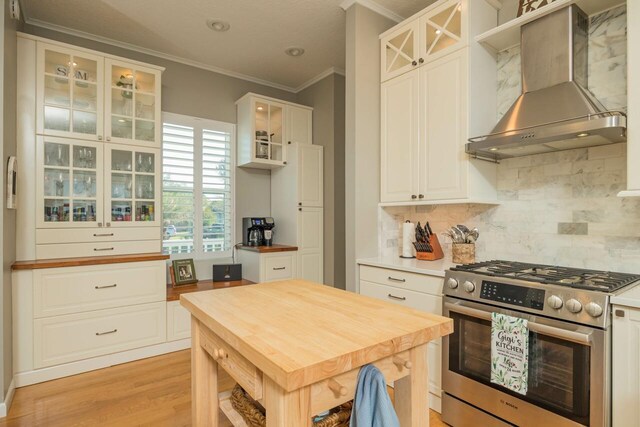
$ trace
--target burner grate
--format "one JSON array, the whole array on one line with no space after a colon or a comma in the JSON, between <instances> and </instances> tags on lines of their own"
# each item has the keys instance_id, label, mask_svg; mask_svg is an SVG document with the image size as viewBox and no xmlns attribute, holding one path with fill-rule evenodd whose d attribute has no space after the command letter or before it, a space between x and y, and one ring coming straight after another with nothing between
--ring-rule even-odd
<instances>
[{"instance_id":1,"label":"burner grate","mask_svg":"<svg viewBox=\"0 0 640 427\"><path fill-rule=\"evenodd\" d=\"M547 284L566 286L579 289L598 290L606 292L613 292L640 280L640 275L564 267L495 260L473 264L461 265L451 268L451 270L458 271L474 272L495 277L507 277Z\"/></svg>"}]
</instances>

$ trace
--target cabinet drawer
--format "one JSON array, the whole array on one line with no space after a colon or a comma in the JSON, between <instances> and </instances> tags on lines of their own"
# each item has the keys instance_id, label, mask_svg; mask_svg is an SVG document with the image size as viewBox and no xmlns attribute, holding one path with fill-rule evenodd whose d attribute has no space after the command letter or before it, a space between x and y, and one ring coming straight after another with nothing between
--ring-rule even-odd
<instances>
[{"instance_id":1,"label":"cabinet drawer","mask_svg":"<svg viewBox=\"0 0 640 427\"><path fill-rule=\"evenodd\" d=\"M181 306L179 301L171 301L167 303L167 341L173 341L191 337L191 316L188 310Z\"/></svg>"},{"instance_id":2,"label":"cabinet drawer","mask_svg":"<svg viewBox=\"0 0 640 427\"><path fill-rule=\"evenodd\" d=\"M442 297L384 285L382 285L361 280L360 283L360 294L371 297L395 303L407 307L439 315L442 313Z\"/></svg>"},{"instance_id":3,"label":"cabinet drawer","mask_svg":"<svg viewBox=\"0 0 640 427\"><path fill-rule=\"evenodd\" d=\"M111 265L72 267L38 270L34 270L34 317L36 318L83 312L166 300L166 283L165 264L162 260L153 262L129 263Z\"/></svg>"},{"instance_id":4,"label":"cabinet drawer","mask_svg":"<svg viewBox=\"0 0 640 427\"><path fill-rule=\"evenodd\" d=\"M52 244L75 243L122 241L159 240L161 237L159 228L147 227L143 227L137 228L133 227L128 229L116 228L111 228L61 229L36 229L36 244Z\"/></svg>"},{"instance_id":5,"label":"cabinet drawer","mask_svg":"<svg viewBox=\"0 0 640 427\"><path fill-rule=\"evenodd\" d=\"M36 259L53 259L79 257L117 255L148 253L156 253L161 251L161 240L148 240L146 241L112 242L80 243L54 244L42 244L36 245Z\"/></svg>"},{"instance_id":6,"label":"cabinet drawer","mask_svg":"<svg viewBox=\"0 0 640 427\"><path fill-rule=\"evenodd\" d=\"M38 319L34 320L34 365L36 369L141 347L160 343L166 341L166 302L158 302L148 304L77 314Z\"/></svg>"},{"instance_id":7,"label":"cabinet drawer","mask_svg":"<svg viewBox=\"0 0 640 427\"><path fill-rule=\"evenodd\" d=\"M412 290L418 292L441 296L444 279L440 277L425 275L403 271L360 265L360 280Z\"/></svg>"},{"instance_id":8,"label":"cabinet drawer","mask_svg":"<svg viewBox=\"0 0 640 427\"><path fill-rule=\"evenodd\" d=\"M207 329L202 329L200 335L201 345L223 369L241 385L254 399L258 400L262 398L263 387L262 378L262 374L255 366L227 344L226 342Z\"/></svg>"},{"instance_id":9,"label":"cabinet drawer","mask_svg":"<svg viewBox=\"0 0 640 427\"><path fill-rule=\"evenodd\" d=\"M266 282L270 281L285 280L294 278L294 257L291 255L276 255L272 256L268 256L264 258L264 281Z\"/></svg>"}]
</instances>

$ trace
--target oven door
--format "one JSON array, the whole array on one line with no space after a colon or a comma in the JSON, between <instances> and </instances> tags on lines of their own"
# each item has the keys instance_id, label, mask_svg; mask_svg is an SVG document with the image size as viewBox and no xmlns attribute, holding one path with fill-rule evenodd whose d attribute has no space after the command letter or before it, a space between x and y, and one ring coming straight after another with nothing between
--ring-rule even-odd
<instances>
[{"instance_id":1,"label":"oven door","mask_svg":"<svg viewBox=\"0 0 640 427\"><path fill-rule=\"evenodd\" d=\"M604 427L610 425L605 414L608 409L605 376L607 365L605 353L606 331L541 317L517 311L445 297L443 314L454 320L454 333L443 339L443 390L448 394L510 423L520 426L581 426ZM496 312L529 320L529 382L526 397L490 382L491 338L491 312Z\"/></svg>"}]
</instances>

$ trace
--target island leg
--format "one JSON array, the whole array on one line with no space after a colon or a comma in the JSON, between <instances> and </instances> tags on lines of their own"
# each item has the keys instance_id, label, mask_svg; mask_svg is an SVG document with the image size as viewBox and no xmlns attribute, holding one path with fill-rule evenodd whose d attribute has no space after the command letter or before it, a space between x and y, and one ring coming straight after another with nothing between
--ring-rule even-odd
<instances>
[{"instance_id":1,"label":"island leg","mask_svg":"<svg viewBox=\"0 0 640 427\"><path fill-rule=\"evenodd\" d=\"M312 427L311 400L311 390L310 386L305 387L291 392L287 392L269 378L264 376L265 394L266 427Z\"/></svg>"},{"instance_id":2,"label":"island leg","mask_svg":"<svg viewBox=\"0 0 640 427\"><path fill-rule=\"evenodd\" d=\"M427 357L427 343L410 350L410 358L411 364L410 375L396 381L394 385L395 407L401 427L429 427L428 384Z\"/></svg>"},{"instance_id":3,"label":"island leg","mask_svg":"<svg viewBox=\"0 0 640 427\"><path fill-rule=\"evenodd\" d=\"M218 427L218 383L217 364L201 346L200 331L202 327L197 319L192 316L191 321L192 327L191 362L192 404L192 426L201 426Z\"/></svg>"}]
</instances>

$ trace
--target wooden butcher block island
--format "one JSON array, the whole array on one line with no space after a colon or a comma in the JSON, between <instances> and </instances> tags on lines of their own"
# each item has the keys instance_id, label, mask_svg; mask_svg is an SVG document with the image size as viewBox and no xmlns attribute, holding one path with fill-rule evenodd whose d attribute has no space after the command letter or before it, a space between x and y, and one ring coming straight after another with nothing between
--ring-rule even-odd
<instances>
[{"instance_id":1,"label":"wooden butcher block island","mask_svg":"<svg viewBox=\"0 0 640 427\"><path fill-rule=\"evenodd\" d=\"M380 369L389 383L395 381L395 407L402 427L424 427L429 425L428 402L427 343L452 332L453 325L450 319L399 306L379 300L301 280L291 280L181 295L181 303L192 315L192 372L193 426L218 426L218 393L223 387L225 371L255 399L265 406L267 427L304 427L312 425L312 416L353 399L359 370L363 365L374 364Z\"/></svg>"}]
</instances>

